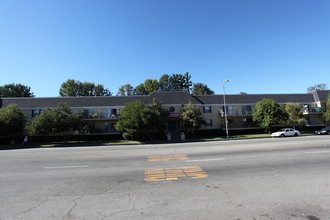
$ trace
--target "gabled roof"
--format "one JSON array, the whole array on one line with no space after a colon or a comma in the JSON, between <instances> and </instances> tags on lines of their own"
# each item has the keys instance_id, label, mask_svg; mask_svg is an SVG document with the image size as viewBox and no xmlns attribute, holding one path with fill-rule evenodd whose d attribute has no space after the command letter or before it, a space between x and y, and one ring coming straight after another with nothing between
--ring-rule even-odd
<instances>
[{"instance_id":1,"label":"gabled roof","mask_svg":"<svg viewBox=\"0 0 330 220\"><path fill-rule=\"evenodd\" d=\"M201 102L199 101L193 96L186 92L182 91L160 91L158 92L153 92L149 97L149 102L151 103L153 99L156 99L161 102L161 104L165 105L168 104L175 104L173 105L180 104L187 104L190 102L194 104L201 104Z\"/></svg>"}]
</instances>

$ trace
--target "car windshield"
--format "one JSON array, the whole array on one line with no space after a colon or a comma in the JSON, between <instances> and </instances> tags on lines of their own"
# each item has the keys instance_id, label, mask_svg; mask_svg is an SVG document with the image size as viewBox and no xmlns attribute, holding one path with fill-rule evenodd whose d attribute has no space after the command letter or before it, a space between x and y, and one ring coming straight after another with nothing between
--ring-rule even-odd
<instances>
[{"instance_id":1,"label":"car windshield","mask_svg":"<svg viewBox=\"0 0 330 220\"><path fill-rule=\"evenodd\" d=\"M287 129L280 129L279 132L285 131Z\"/></svg>"}]
</instances>

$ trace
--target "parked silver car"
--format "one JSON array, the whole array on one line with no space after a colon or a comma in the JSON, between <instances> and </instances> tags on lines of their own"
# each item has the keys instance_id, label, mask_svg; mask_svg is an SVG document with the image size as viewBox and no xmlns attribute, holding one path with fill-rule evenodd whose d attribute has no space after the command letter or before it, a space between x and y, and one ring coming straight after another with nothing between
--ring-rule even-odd
<instances>
[{"instance_id":1,"label":"parked silver car","mask_svg":"<svg viewBox=\"0 0 330 220\"><path fill-rule=\"evenodd\" d=\"M292 128L284 128L282 129L281 129L277 132L272 133L271 136L274 137L279 137L292 136L296 136L300 135L300 132L299 131Z\"/></svg>"}]
</instances>

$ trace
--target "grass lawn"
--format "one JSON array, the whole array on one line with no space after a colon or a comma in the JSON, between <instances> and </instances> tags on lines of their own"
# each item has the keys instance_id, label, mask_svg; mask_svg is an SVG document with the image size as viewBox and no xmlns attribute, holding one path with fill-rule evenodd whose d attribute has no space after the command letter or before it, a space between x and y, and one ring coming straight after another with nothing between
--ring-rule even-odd
<instances>
[{"instance_id":1,"label":"grass lawn","mask_svg":"<svg viewBox=\"0 0 330 220\"><path fill-rule=\"evenodd\" d=\"M98 146L119 145L137 145L142 143L137 141L117 140L110 140L108 141L66 141L68 142L62 141L53 142L37 143L28 143L24 145L19 144L11 145L0 145L0 149L12 149L29 148L33 148L62 147L69 147L90 146Z\"/></svg>"},{"instance_id":2,"label":"grass lawn","mask_svg":"<svg viewBox=\"0 0 330 220\"><path fill-rule=\"evenodd\" d=\"M148 142L131 141L123 140L110 140L108 141L66 141L68 142L60 141L56 142L34 143L30 143L23 145L19 144L13 145L0 145L0 149L9 149L32 148L44 148L51 147L49 148L56 147L68 147L91 146L100 146L123 145L128 145L151 144L165 144L170 142L163 140ZM229 140L247 139L266 138L271 138L270 134L253 134L235 135L229 136ZM182 141L172 141L172 143L176 142L180 143L181 142L194 142L203 141L201 142L210 141L215 141L226 140L226 137L202 137L204 138L189 139ZM313 135L313 133L302 133L301 136Z\"/></svg>"}]
</instances>

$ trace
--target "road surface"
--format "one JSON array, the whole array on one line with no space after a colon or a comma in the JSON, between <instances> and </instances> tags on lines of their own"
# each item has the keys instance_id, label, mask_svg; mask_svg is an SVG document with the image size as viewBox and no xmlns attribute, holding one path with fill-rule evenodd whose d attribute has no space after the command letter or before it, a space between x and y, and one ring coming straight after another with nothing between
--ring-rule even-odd
<instances>
[{"instance_id":1,"label":"road surface","mask_svg":"<svg viewBox=\"0 0 330 220\"><path fill-rule=\"evenodd\" d=\"M125 219L174 219L279 220L291 219L298 220L330 220L330 136L311 136L286 138L242 140L170 144L119 146L94 146L86 147L4 150L0 151L0 220L29 219L35 220L60 219L94 220Z\"/></svg>"}]
</instances>

